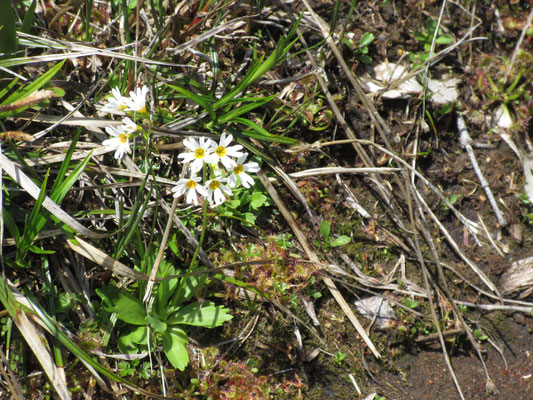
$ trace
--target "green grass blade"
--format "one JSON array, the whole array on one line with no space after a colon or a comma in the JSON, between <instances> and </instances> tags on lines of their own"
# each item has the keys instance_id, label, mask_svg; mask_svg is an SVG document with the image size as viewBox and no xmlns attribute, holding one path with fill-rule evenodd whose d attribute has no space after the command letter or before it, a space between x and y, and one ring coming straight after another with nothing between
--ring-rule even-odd
<instances>
[{"instance_id":1,"label":"green grass blade","mask_svg":"<svg viewBox=\"0 0 533 400\"><path fill-rule=\"evenodd\" d=\"M17 249L17 261L19 262L23 261L30 247L39 231L38 227L44 219L43 227L46 220L41 213L42 205L46 195L46 186L50 170L48 170L45 176L38 196L29 218L26 221L20 245Z\"/></svg>"},{"instance_id":2,"label":"green grass blade","mask_svg":"<svg viewBox=\"0 0 533 400\"><path fill-rule=\"evenodd\" d=\"M21 26L20 31L24 33L29 33L29 32L34 20L35 13L37 1L33 0L30 6L26 12Z\"/></svg>"},{"instance_id":3,"label":"green grass blade","mask_svg":"<svg viewBox=\"0 0 533 400\"><path fill-rule=\"evenodd\" d=\"M218 123L226 123L231 121L238 117L255 109L269 102L276 97L276 95L272 95L267 97L262 97L253 102L234 109L231 111L218 118Z\"/></svg>"},{"instance_id":4,"label":"green grass blade","mask_svg":"<svg viewBox=\"0 0 533 400\"><path fill-rule=\"evenodd\" d=\"M272 134L262 127L254 122L248 119L242 118L236 118L232 121L243 124L252 129L250 130L244 130L241 132L243 136L245 136L260 140L278 143L293 145L297 143L296 139L281 136Z\"/></svg>"},{"instance_id":5,"label":"green grass blade","mask_svg":"<svg viewBox=\"0 0 533 400\"><path fill-rule=\"evenodd\" d=\"M169 84L167 82L167 85L176 91L180 93L186 98L192 100L206 110L210 115L211 119L215 119L215 114L213 108L209 103L213 102L216 99L205 96L201 96L194 93L188 90L175 85Z\"/></svg>"},{"instance_id":6,"label":"green grass blade","mask_svg":"<svg viewBox=\"0 0 533 400\"><path fill-rule=\"evenodd\" d=\"M6 99L2 104L9 104L22 99L28 96L34 92L38 90L50 81L62 67L66 60L63 60L55 66L36 79L35 81L25 86L18 90Z\"/></svg>"},{"instance_id":7,"label":"green grass blade","mask_svg":"<svg viewBox=\"0 0 533 400\"><path fill-rule=\"evenodd\" d=\"M119 260L126 247L130 242L135 232L138 228L140 222L144 214L153 190L154 186L152 185L149 192L142 202L142 196L138 195L131 211L130 216L125 226L123 235L119 238L114 256L115 259ZM138 193L143 193L151 171L151 168L147 173L144 180L139 188Z\"/></svg>"},{"instance_id":8,"label":"green grass blade","mask_svg":"<svg viewBox=\"0 0 533 400\"><path fill-rule=\"evenodd\" d=\"M263 62L263 57L256 62L237 86L225 95L213 105L213 108L219 108L225 106L239 94L246 89L246 87L253 83L280 62L297 40L297 38L290 43L287 42L291 39L300 23L302 15L300 16L287 35L281 39L273 53L265 60Z\"/></svg>"},{"instance_id":9,"label":"green grass blade","mask_svg":"<svg viewBox=\"0 0 533 400\"><path fill-rule=\"evenodd\" d=\"M11 234L15 241L17 248L21 247L20 246L20 242L21 238L20 236L20 232L17 225L14 220L11 214L4 208L2 211L3 215L3 222L9 233Z\"/></svg>"},{"instance_id":10,"label":"green grass blade","mask_svg":"<svg viewBox=\"0 0 533 400\"><path fill-rule=\"evenodd\" d=\"M16 31L15 18L10 2L6 1L1 1L0 4L0 53L4 54L0 58L9 58L11 54L15 52L17 47L17 40Z\"/></svg>"},{"instance_id":11,"label":"green grass blade","mask_svg":"<svg viewBox=\"0 0 533 400\"><path fill-rule=\"evenodd\" d=\"M63 181L66 174L69 168L72 155L74 152L81 133L81 129L78 129L72 140L72 141L65 155L65 157L58 172L56 179L51 189L51 193L55 193L58 187ZM53 200L57 202L56 198Z\"/></svg>"}]
</instances>

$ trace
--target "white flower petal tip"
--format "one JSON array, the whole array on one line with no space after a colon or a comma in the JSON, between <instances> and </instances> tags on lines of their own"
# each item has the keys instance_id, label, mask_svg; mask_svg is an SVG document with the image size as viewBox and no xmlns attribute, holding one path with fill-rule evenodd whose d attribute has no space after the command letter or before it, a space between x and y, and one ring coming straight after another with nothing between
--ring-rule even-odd
<instances>
[{"instance_id":1,"label":"white flower petal tip","mask_svg":"<svg viewBox=\"0 0 533 400\"><path fill-rule=\"evenodd\" d=\"M146 97L148 93L148 87L144 85L140 88L138 88L134 91L129 92L130 97L125 99L127 108L126 107L126 111L145 113L147 112L146 105Z\"/></svg>"},{"instance_id":2,"label":"white flower petal tip","mask_svg":"<svg viewBox=\"0 0 533 400\"><path fill-rule=\"evenodd\" d=\"M111 95L108 99L107 102L101 109L102 112L113 113L123 114L127 107L126 101L128 100L127 97L122 96L118 88L114 87L111 91Z\"/></svg>"}]
</instances>

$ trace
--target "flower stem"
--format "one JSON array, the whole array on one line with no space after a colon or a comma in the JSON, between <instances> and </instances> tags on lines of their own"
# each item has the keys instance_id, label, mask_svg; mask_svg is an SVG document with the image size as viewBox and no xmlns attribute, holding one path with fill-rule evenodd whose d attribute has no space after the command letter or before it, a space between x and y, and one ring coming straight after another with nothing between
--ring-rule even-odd
<instances>
[{"instance_id":1,"label":"flower stem","mask_svg":"<svg viewBox=\"0 0 533 400\"><path fill-rule=\"evenodd\" d=\"M208 207L207 199L204 199L203 206L203 212L202 229L198 243L198 244L193 255L193 257L188 270L191 270L195 265L197 257L203 243L205 237L205 233L207 228L207 205ZM204 167L202 170L203 180L203 184L205 184L207 177L206 170L208 165L204 165Z\"/></svg>"}]
</instances>

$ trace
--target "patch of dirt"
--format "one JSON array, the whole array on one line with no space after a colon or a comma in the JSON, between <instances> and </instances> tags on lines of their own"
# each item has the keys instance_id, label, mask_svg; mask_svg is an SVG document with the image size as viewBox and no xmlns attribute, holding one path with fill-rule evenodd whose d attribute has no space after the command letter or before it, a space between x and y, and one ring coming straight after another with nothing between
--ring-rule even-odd
<instances>
[{"instance_id":1,"label":"patch of dirt","mask_svg":"<svg viewBox=\"0 0 533 400\"><path fill-rule=\"evenodd\" d=\"M503 357L488 343L483 344L483 352L484 360L493 382L499 392L490 397L486 389L486 376L481 363L469 350L465 351L460 349L453 343L448 343L448 349L456 376L466 399L530 399L533 395L533 338L531 332L533 325L530 320L525 321L521 318L513 319L500 315L496 315L500 322L491 333L491 337L503 351ZM395 364L397 371L389 372L376 366L381 372L380 377L384 382L378 386L378 390L388 398L414 399L450 399L459 398L441 350L436 346L420 347L414 353L406 353Z\"/></svg>"}]
</instances>

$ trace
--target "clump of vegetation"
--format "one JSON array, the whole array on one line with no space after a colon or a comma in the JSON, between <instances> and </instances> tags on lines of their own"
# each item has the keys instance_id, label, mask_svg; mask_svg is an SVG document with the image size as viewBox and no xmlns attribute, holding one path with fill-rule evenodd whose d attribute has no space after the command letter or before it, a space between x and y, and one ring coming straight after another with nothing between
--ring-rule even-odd
<instances>
[{"instance_id":1,"label":"clump of vegetation","mask_svg":"<svg viewBox=\"0 0 533 400\"><path fill-rule=\"evenodd\" d=\"M489 391L492 358L481 355L492 346L494 332L480 322L479 310L495 308L524 312L531 303L508 300L495 283L506 257L517 260L531 243L531 206L517 161L489 142L481 168L491 170L483 190L492 185L510 224L494 225L491 210L455 138L455 118L464 105L449 103L426 111L436 135L430 135L420 113L420 90L389 97L367 93L358 80L371 64L402 66L407 45L411 64L455 75L463 94L476 92L482 110L502 109L511 117L513 134L499 137L530 146L529 137L520 135L530 122L532 59L527 39L510 55L501 55L485 41L482 49L470 29L477 17L451 2L437 18L433 2L406 11L390 3L341 2L320 3L208 0L175 3L162 1L58 2L26 0L0 3L0 134L2 275L0 279L0 358L4 372L0 390L14 397L107 398L111 392L127 397L174 397L186 399L288 399L362 396L381 398L397 396L395 374L401 374L402 390L424 390L428 373L411 385L425 342L444 343L445 361L455 347L480 357ZM514 4L504 10L499 38L531 35L523 17L511 14L522 6ZM373 309L387 300L387 317L358 308L371 295ZM464 59L477 65L473 81L465 81ZM429 56L455 41L446 58L429 60ZM495 5L480 4L478 12L497 16ZM440 397L464 396L458 384ZM404 371L399 364L404 358L414 368ZM473 139L484 142L483 131Z\"/></svg>"}]
</instances>

